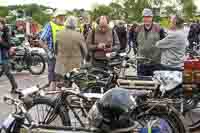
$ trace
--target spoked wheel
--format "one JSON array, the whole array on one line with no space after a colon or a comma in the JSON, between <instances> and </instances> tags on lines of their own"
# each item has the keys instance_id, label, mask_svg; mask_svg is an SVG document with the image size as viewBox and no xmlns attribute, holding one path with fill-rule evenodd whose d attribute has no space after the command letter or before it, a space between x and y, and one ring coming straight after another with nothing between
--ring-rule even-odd
<instances>
[{"instance_id":1,"label":"spoked wheel","mask_svg":"<svg viewBox=\"0 0 200 133\"><path fill-rule=\"evenodd\" d=\"M63 107L59 107L54 103L56 102L50 99L51 98L41 97L37 97L33 99L33 104L29 105L26 105L28 112L34 120L40 124L45 124L55 126L70 126L70 120L68 115L68 111Z\"/></svg>"},{"instance_id":2,"label":"spoked wheel","mask_svg":"<svg viewBox=\"0 0 200 133\"><path fill-rule=\"evenodd\" d=\"M169 111L168 109L164 109L167 107L162 106L158 106L153 109L149 111L148 112L148 113L141 114L137 119L132 119L135 117L131 117L131 121L136 124L134 124L137 130L138 129L143 130L147 129L151 129L151 131L163 133L186 133L187 131L186 127L185 126L181 116L175 111ZM142 109L141 111L139 108L140 112L144 112L146 112L144 111L148 108L144 107L147 108L144 110ZM142 108L144 108L143 107L139 107Z\"/></svg>"},{"instance_id":3,"label":"spoked wheel","mask_svg":"<svg viewBox=\"0 0 200 133\"><path fill-rule=\"evenodd\" d=\"M45 60L43 56L39 54L35 53L31 55L31 63L29 67L29 71L34 75L39 75L43 73L44 73L46 65L45 64Z\"/></svg>"},{"instance_id":4,"label":"spoked wheel","mask_svg":"<svg viewBox=\"0 0 200 133\"><path fill-rule=\"evenodd\" d=\"M69 111L70 121L72 126L77 128L82 127L87 127L89 126L88 115L89 110L91 109L93 104L95 103L96 99L91 99L91 101L85 100L80 98L76 96L71 95L67 97L67 102L68 100L71 107L71 109Z\"/></svg>"},{"instance_id":5,"label":"spoked wheel","mask_svg":"<svg viewBox=\"0 0 200 133\"><path fill-rule=\"evenodd\" d=\"M169 120L165 118L161 118L156 116L148 115L144 116L142 116L142 117L138 122L136 125L137 125L136 128L141 130L145 130L148 129L152 130L152 132L170 133L176 133L177 129L176 128Z\"/></svg>"},{"instance_id":6,"label":"spoked wheel","mask_svg":"<svg viewBox=\"0 0 200 133\"><path fill-rule=\"evenodd\" d=\"M199 131L200 126L200 122L199 118L200 116L200 112L199 114L200 108L198 107L194 109L192 109L189 111L185 113L185 118L187 122L187 125L191 131L197 131L195 130Z\"/></svg>"}]
</instances>

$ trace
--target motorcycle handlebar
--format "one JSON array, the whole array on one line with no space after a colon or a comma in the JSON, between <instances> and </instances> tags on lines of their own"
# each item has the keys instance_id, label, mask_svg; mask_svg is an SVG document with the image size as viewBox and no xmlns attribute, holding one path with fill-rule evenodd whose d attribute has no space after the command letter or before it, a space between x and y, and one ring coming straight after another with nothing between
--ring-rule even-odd
<instances>
[{"instance_id":1,"label":"motorcycle handlebar","mask_svg":"<svg viewBox=\"0 0 200 133\"><path fill-rule=\"evenodd\" d=\"M31 116L27 111L23 105L23 102L20 100L16 99L12 97L6 96L3 97L4 102L11 105L11 104L17 106L22 112L27 120L30 124L34 121L33 120Z\"/></svg>"}]
</instances>

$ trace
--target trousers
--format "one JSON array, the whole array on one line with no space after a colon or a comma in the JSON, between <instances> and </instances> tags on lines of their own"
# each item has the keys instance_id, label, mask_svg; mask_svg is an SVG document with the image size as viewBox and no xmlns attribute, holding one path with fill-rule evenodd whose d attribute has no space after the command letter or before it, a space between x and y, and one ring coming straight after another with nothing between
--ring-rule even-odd
<instances>
[{"instance_id":1,"label":"trousers","mask_svg":"<svg viewBox=\"0 0 200 133\"><path fill-rule=\"evenodd\" d=\"M2 69L0 73L0 78L4 73L6 75L10 82L13 90L17 88L18 86L14 77L10 70L10 67L8 63L3 63L2 65Z\"/></svg>"},{"instance_id":2,"label":"trousers","mask_svg":"<svg viewBox=\"0 0 200 133\"><path fill-rule=\"evenodd\" d=\"M51 82L55 80L55 71L56 59L55 58L53 59L49 59L48 62L48 78L49 82Z\"/></svg>"}]
</instances>

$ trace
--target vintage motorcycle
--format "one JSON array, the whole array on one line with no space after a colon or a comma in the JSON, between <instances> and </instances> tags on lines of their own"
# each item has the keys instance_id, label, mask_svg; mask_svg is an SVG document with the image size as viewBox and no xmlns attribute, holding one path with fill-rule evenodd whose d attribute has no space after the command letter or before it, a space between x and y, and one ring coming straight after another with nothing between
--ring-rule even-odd
<instances>
[{"instance_id":1,"label":"vintage motorcycle","mask_svg":"<svg viewBox=\"0 0 200 133\"><path fill-rule=\"evenodd\" d=\"M24 70L26 70L30 71L30 73L34 75L38 75L42 74L45 70L45 68L46 66L44 57L39 53L37 52L39 51L31 50L31 49L28 44L24 44L21 46L16 47L15 46L14 51L11 56L10 61L11 69L15 71L20 72Z\"/></svg>"}]
</instances>

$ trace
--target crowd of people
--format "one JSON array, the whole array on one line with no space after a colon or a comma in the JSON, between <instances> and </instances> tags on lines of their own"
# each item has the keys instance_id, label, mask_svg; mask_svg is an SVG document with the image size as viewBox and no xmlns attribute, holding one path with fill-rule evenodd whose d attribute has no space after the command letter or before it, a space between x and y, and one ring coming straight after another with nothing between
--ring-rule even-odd
<instances>
[{"instance_id":1,"label":"crowd of people","mask_svg":"<svg viewBox=\"0 0 200 133\"><path fill-rule=\"evenodd\" d=\"M68 17L65 28L63 27L64 21L64 14L57 15L53 21L46 25L42 34L41 39L43 43L46 42L45 48L47 48L47 53L53 53L53 56L50 56L48 63L49 65L49 84L51 89L55 88L54 78L56 73L62 75L62 74L71 70L75 67L79 68L81 64L85 61L91 63L93 66L98 67L106 68L107 64L106 55L105 57L106 52L119 51L124 51L129 43L133 43L137 46L134 52L137 52L138 56L142 56L151 59L151 62L147 64L138 63L137 71L139 76L152 76L154 71L160 69L183 69L185 52L187 44L187 37L184 33L183 28L184 20L179 16L175 16L171 17L171 27L167 35L166 34L163 28L161 28L159 24L153 22L153 15L152 10L146 8L143 12L143 19L144 23L140 25L134 24L128 29L123 22L119 23L112 28L109 27L109 18L106 16L100 16L96 21L98 26L94 29L89 25L85 25L81 33L79 33L75 30L77 25L77 20L73 17ZM58 26L51 26L51 23L53 23ZM60 31L56 34L54 34L54 31ZM53 28L57 27L57 30Z\"/></svg>"},{"instance_id":2,"label":"crowd of people","mask_svg":"<svg viewBox=\"0 0 200 133\"><path fill-rule=\"evenodd\" d=\"M188 38L184 32L184 21L181 17L176 15L171 17L171 25L167 34L161 26L153 21L153 14L151 9L145 8L142 13L143 17L143 24L139 25L135 23L129 26L125 26L125 23L121 22L117 24L112 28L108 27L110 21L108 16L100 16L97 20L97 27L95 28L89 24L84 25L80 32L76 31L77 25L77 19L70 15L65 22L65 13L58 10L55 13L54 18L50 22L46 24L40 36L40 45L46 50L48 57L48 78L49 82L47 85L51 91L55 88L55 73L62 75L74 68L78 68L86 62L98 67L106 67L107 63L105 53L113 51L125 51L127 47L130 43L134 44L134 53L147 58L151 60L151 62L147 64L138 63L137 72L138 76L152 76L154 71L159 69L183 69L184 65L184 60L186 48L189 40L189 46L192 46L193 42L199 43L199 39L200 27L198 23L192 24L188 36ZM5 37L6 32L1 27L2 23L0 20L0 30L4 33L0 38L0 59L4 61L8 59L8 52L11 46L9 44L9 39ZM18 87L6 63L2 63L4 72L9 78L12 84L12 93Z\"/></svg>"}]
</instances>

